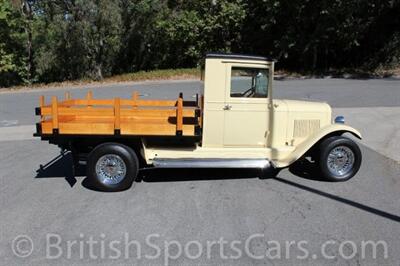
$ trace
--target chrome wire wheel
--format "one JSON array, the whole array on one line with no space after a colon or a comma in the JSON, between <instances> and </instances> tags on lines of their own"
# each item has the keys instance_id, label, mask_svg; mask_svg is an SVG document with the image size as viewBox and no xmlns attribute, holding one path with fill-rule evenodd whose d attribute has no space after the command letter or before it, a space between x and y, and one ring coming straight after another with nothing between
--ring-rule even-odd
<instances>
[{"instance_id":1,"label":"chrome wire wheel","mask_svg":"<svg viewBox=\"0 0 400 266\"><path fill-rule=\"evenodd\" d=\"M355 158L354 152L348 147L346 146L337 146L330 151L327 158L327 166L329 171L334 175L340 177L345 176L350 172L351 172L354 166Z\"/></svg>"},{"instance_id":2,"label":"chrome wire wheel","mask_svg":"<svg viewBox=\"0 0 400 266\"><path fill-rule=\"evenodd\" d=\"M120 183L124 179L126 175L127 171L126 165L124 161L119 155L113 154L106 154L99 158L96 163L95 170L100 182L107 185L112 185Z\"/></svg>"}]
</instances>

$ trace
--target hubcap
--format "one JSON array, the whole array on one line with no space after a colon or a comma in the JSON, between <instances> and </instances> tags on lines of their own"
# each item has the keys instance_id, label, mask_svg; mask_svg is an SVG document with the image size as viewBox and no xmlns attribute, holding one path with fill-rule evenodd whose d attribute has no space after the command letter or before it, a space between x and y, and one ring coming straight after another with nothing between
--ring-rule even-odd
<instances>
[{"instance_id":1,"label":"hubcap","mask_svg":"<svg viewBox=\"0 0 400 266\"><path fill-rule=\"evenodd\" d=\"M349 147L345 146L338 146L333 149L330 152L327 159L327 165L330 172L336 176L343 176L349 173L352 169L354 165L355 157L353 152Z\"/></svg>"},{"instance_id":2,"label":"hubcap","mask_svg":"<svg viewBox=\"0 0 400 266\"><path fill-rule=\"evenodd\" d=\"M109 185L116 184L120 183L125 177L126 173L126 167L125 163L121 157L117 155L113 154L107 154L99 158L96 164L96 173L101 183Z\"/></svg>"}]
</instances>

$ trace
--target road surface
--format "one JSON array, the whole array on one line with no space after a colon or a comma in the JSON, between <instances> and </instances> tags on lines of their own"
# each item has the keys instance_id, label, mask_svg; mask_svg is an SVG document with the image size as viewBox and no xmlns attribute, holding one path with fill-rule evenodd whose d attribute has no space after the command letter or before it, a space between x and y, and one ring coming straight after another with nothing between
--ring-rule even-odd
<instances>
[{"instance_id":1,"label":"road surface","mask_svg":"<svg viewBox=\"0 0 400 266\"><path fill-rule=\"evenodd\" d=\"M349 124L359 128L365 138L361 142L363 163L359 173L347 183L331 183L322 181L315 175L291 168L281 171L276 178L259 179L260 173L256 171L218 170L188 170L180 171L162 170L141 172L142 181L129 190L118 193L103 193L92 190L82 173L73 178L70 168L70 155L60 156L57 148L31 137L35 119L33 111L41 94L63 96L65 89L0 93L0 229L0 265L138 264L143 265L291 265L320 265L324 263L334 265L400 265L400 176L399 153L400 81L395 79L363 80L337 79L308 79L299 80L276 81L274 95L278 98L303 99L327 101L333 108L334 113L344 115ZM189 100L201 85L194 81L169 81L103 85L92 88L95 97L130 97L132 90L138 90L145 98L175 98L181 91ZM88 88L69 88L74 97L84 96ZM51 162L45 171L39 171L39 165ZM377 245L375 257L372 251L371 241Z\"/></svg>"}]
</instances>

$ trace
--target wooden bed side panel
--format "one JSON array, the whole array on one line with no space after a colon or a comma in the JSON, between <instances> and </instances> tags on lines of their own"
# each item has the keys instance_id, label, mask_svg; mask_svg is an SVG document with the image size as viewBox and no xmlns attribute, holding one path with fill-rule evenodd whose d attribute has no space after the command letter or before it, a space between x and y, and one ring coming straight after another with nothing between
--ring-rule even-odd
<instances>
[{"instance_id":1,"label":"wooden bed side panel","mask_svg":"<svg viewBox=\"0 0 400 266\"><path fill-rule=\"evenodd\" d=\"M93 94L89 91L85 99L71 99L70 94L65 94L65 101L58 101L57 97L53 96L50 103L46 105L44 97L40 97L39 108L37 115L40 115L41 121L41 133L47 135L55 134L78 135L126 135L145 136L149 135L170 136L180 135L187 136L195 136L199 123L198 115L199 111L198 101L184 103L182 93L177 100L144 100L138 99L138 93L134 93L131 99L122 99L118 98L110 99L93 99Z\"/></svg>"}]
</instances>

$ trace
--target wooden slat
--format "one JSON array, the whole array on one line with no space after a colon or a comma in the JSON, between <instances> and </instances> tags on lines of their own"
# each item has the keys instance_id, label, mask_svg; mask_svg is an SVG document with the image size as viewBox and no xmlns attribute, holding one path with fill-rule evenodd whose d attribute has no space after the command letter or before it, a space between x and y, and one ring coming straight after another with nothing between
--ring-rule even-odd
<instances>
[{"instance_id":1,"label":"wooden slat","mask_svg":"<svg viewBox=\"0 0 400 266\"><path fill-rule=\"evenodd\" d=\"M59 108L61 106L71 106L75 105L75 100L71 99L68 100L60 101L58 103Z\"/></svg>"},{"instance_id":2,"label":"wooden slat","mask_svg":"<svg viewBox=\"0 0 400 266\"><path fill-rule=\"evenodd\" d=\"M176 101L174 100L137 100L136 103L139 106L147 106L168 107L172 107L176 106ZM134 103L132 102L134 101L125 99L121 101L121 105L128 105L130 106Z\"/></svg>"},{"instance_id":3,"label":"wooden slat","mask_svg":"<svg viewBox=\"0 0 400 266\"><path fill-rule=\"evenodd\" d=\"M153 124L156 125L164 125L162 124L171 125L176 128L175 121L171 122L168 117L149 117L145 118L138 116L130 116L128 117L121 117L120 122L120 126L124 123L138 124L149 125ZM86 124L95 123L110 123L114 124L114 116L79 116L75 117L69 116L59 116L59 123L63 122L76 123L88 123Z\"/></svg>"},{"instance_id":4,"label":"wooden slat","mask_svg":"<svg viewBox=\"0 0 400 266\"><path fill-rule=\"evenodd\" d=\"M78 116L83 115L81 116L86 115L90 116L91 115L96 116L96 115L100 116L105 115L114 115L114 110L111 108L90 108L86 107L82 108L64 107L59 107L59 115L74 115Z\"/></svg>"},{"instance_id":5,"label":"wooden slat","mask_svg":"<svg viewBox=\"0 0 400 266\"><path fill-rule=\"evenodd\" d=\"M73 115L69 115L61 116L59 114L58 119L58 123L61 124L59 123L64 123L69 122L69 123L73 122L77 120L76 118L77 117Z\"/></svg>"},{"instance_id":6,"label":"wooden slat","mask_svg":"<svg viewBox=\"0 0 400 266\"><path fill-rule=\"evenodd\" d=\"M176 129L175 118L165 117L159 116L161 117L151 117L131 116L125 117L121 116L120 120L120 124L127 123L135 124L152 125L172 125ZM64 121L71 123L114 123L114 116L78 116L74 117L68 116L59 116L59 122ZM193 121L190 123L186 123L189 125L194 125Z\"/></svg>"},{"instance_id":7,"label":"wooden slat","mask_svg":"<svg viewBox=\"0 0 400 266\"><path fill-rule=\"evenodd\" d=\"M112 120L109 122L100 123L74 122L73 123L67 122L59 122L59 133L62 134L77 135L75 134L84 135L114 135L114 124ZM175 125L171 124L141 124L125 123L121 122L121 135L131 135L136 136L153 135L172 136L176 135L176 129ZM52 121L46 121L42 123L42 134L52 134ZM194 125L183 125L183 136L194 136Z\"/></svg>"},{"instance_id":8,"label":"wooden slat","mask_svg":"<svg viewBox=\"0 0 400 266\"><path fill-rule=\"evenodd\" d=\"M82 124L76 123L60 123L60 127L59 130L60 134L77 134L78 131L80 135L86 134L93 135L113 135L114 133L114 127L113 123L80 123Z\"/></svg>"},{"instance_id":9,"label":"wooden slat","mask_svg":"<svg viewBox=\"0 0 400 266\"><path fill-rule=\"evenodd\" d=\"M150 135L175 136L176 134L176 129L175 125L169 124L161 124L163 125L155 124L146 125L144 124L140 124L124 123L122 124L121 125L121 134L124 135L135 135L139 136L144 135ZM184 125L182 129L182 132L184 136L194 136L194 125Z\"/></svg>"},{"instance_id":10,"label":"wooden slat","mask_svg":"<svg viewBox=\"0 0 400 266\"><path fill-rule=\"evenodd\" d=\"M137 91L132 94L132 99L120 99L120 106L139 106L170 107L176 107L178 101L174 100L169 100L149 99L147 100L139 99L139 95ZM93 99L93 91L88 91L85 99L71 99L71 96L69 92L65 92L65 101L60 101L58 105L81 105L85 106L90 105L94 106L98 105L113 106L114 104L114 99ZM195 107L195 101L184 101L182 106L188 106Z\"/></svg>"},{"instance_id":11,"label":"wooden slat","mask_svg":"<svg viewBox=\"0 0 400 266\"><path fill-rule=\"evenodd\" d=\"M161 117L159 116L165 117L163 116L170 117L175 117L176 115L176 110L175 108L173 109L134 109L136 110L128 109L121 109L121 116L133 116L152 117ZM184 108L182 111L183 116L186 117L194 117L195 115L195 109L188 109Z\"/></svg>"},{"instance_id":12,"label":"wooden slat","mask_svg":"<svg viewBox=\"0 0 400 266\"><path fill-rule=\"evenodd\" d=\"M165 107L172 107L176 106L176 101L174 100L143 100L137 99L139 100L134 101L130 99L120 99L120 102L121 106L133 106L134 104L138 106L144 106ZM114 104L114 100L106 99L91 99L90 102L91 105L107 105L111 106ZM75 102L76 105L88 105L88 99L76 99Z\"/></svg>"},{"instance_id":13,"label":"wooden slat","mask_svg":"<svg viewBox=\"0 0 400 266\"><path fill-rule=\"evenodd\" d=\"M107 108L91 108L91 109L84 107L67 107L63 105L59 104L58 111L59 115L66 115L87 116L91 115L96 116L103 116L114 115L114 111L111 107ZM176 117L176 109L133 109L121 108L121 116L141 116L146 117L159 116L163 116ZM195 113L195 108L183 108L182 112L184 117L194 117ZM52 114L52 107L42 107L41 111L43 115L47 115L47 116Z\"/></svg>"},{"instance_id":14,"label":"wooden slat","mask_svg":"<svg viewBox=\"0 0 400 266\"><path fill-rule=\"evenodd\" d=\"M109 106L113 106L114 102L114 99L91 99L90 102L91 105L96 105ZM75 99L75 101L74 105L80 105L85 106L89 105L89 100L87 99Z\"/></svg>"}]
</instances>

